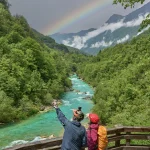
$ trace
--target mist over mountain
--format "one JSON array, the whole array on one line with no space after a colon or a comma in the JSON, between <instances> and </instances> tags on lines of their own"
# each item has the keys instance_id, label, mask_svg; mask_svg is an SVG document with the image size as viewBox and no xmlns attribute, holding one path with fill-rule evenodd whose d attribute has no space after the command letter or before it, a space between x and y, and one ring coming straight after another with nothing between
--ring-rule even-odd
<instances>
[{"instance_id":1,"label":"mist over mountain","mask_svg":"<svg viewBox=\"0 0 150 150\"><path fill-rule=\"evenodd\" d=\"M87 30L81 30L80 32L74 33L66 33L60 34L62 33L56 33L49 36L56 40L57 43L64 43L62 41L66 39L68 39L72 37L79 36L87 36L85 35L89 32L91 32L97 29L94 28L91 28Z\"/></svg>"},{"instance_id":2,"label":"mist over mountain","mask_svg":"<svg viewBox=\"0 0 150 150\"><path fill-rule=\"evenodd\" d=\"M113 46L117 44L125 42L140 34L139 32L138 34L138 30L142 21L144 20L148 13L150 13L150 1L149 3L125 16L120 15L118 14L114 14L107 20L105 24L98 28L97 29L93 28L87 30L83 30L79 32L75 33L64 33L66 34L57 33L50 36L55 39L56 42L72 47L79 49L84 52L88 53L89 54L95 55L101 50L107 47Z\"/></svg>"}]
</instances>

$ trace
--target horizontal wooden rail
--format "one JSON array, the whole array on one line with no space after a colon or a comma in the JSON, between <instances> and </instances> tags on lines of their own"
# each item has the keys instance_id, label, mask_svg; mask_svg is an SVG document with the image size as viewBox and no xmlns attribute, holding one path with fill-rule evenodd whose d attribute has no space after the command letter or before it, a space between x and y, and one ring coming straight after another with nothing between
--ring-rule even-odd
<instances>
[{"instance_id":1,"label":"horizontal wooden rail","mask_svg":"<svg viewBox=\"0 0 150 150\"><path fill-rule=\"evenodd\" d=\"M137 139L144 140L150 140L150 135L140 134L135 134L133 135L129 134L131 135L127 135L123 134L125 135L116 136L112 136L108 138L109 142L110 142L123 139L136 139L139 140Z\"/></svg>"},{"instance_id":2,"label":"horizontal wooden rail","mask_svg":"<svg viewBox=\"0 0 150 150\"><path fill-rule=\"evenodd\" d=\"M119 147L111 148L111 150L150 150L150 147L148 146L121 146Z\"/></svg>"},{"instance_id":3,"label":"horizontal wooden rail","mask_svg":"<svg viewBox=\"0 0 150 150\"><path fill-rule=\"evenodd\" d=\"M48 148L50 149L51 147L53 150L58 149L60 149L62 141L62 138L55 138L51 139L43 140L27 144L18 145L14 147L7 148L4 150L36 150Z\"/></svg>"},{"instance_id":4,"label":"horizontal wooden rail","mask_svg":"<svg viewBox=\"0 0 150 150\"><path fill-rule=\"evenodd\" d=\"M110 129L107 130L108 135L111 134L116 134L118 131L118 133L123 132L150 132L150 127L127 127L123 126L125 127L121 127Z\"/></svg>"},{"instance_id":5,"label":"horizontal wooden rail","mask_svg":"<svg viewBox=\"0 0 150 150\"><path fill-rule=\"evenodd\" d=\"M131 145L131 140L146 140L150 142L150 127L118 127L120 128L108 129L107 131L108 135L108 139L109 143L114 142L115 142L115 145L111 147L106 148L112 150L150 150L150 145ZM61 148L62 138L52 138L54 139L50 139L39 141L32 143L20 145L13 147L5 149L6 150L42 150L60 150ZM123 145L121 144L121 140L126 140L126 143Z\"/></svg>"},{"instance_id":6,"label":"horizontal wooden rail","mask_svg":"<svg viewBox=\"0 0 150 150\"><path fill-rule=\"evenodd\" d=\"M114 142L115 142L115 146L112 147L108 147L108 149L113 150L143 150L141 149L146 150L150 150L150 145L141 145L143 146L137 145L131 145L131 140L149 140L150 142L150 127L119 127L121 128L116 128L108 130L108 139L109 143ZM121 140L126 140L126 143L123 145L119 144L121 143Z\"/></svg>"}]
</instances>

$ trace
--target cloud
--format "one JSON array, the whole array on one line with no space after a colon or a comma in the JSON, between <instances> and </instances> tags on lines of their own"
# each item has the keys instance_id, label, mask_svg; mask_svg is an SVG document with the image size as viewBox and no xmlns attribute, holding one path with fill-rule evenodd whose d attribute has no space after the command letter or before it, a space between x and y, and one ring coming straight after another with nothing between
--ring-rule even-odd
<instances>
[{"instance_id":1,"label":"cloud","mask_svg":"<svg viewBox=\"0 0 150 150\"><path fill-rule=\"evenodd\" d=\"M104 32L105 31L111 30L109 31L113 32L118 29L122 27L130 27L139 26L146 17L148 14L147 12L145 15L140 15L138 18L128 22L123 22L124 19L123 19L120 21L116 23L105 24L101 27L98 29L88 33L84 38L85 42L86 41Z\"/></svg>"},{"instance_id":2,"label":"cloud","mask_svg":"<svg viewBox=\"0 0 150 150\"><path fill-rule=\"evenodd\" d=\"M70 40L72 39L68 38L67 40L63 40L62 43L63 44L69 46L70 44Z\"/></svg>"},{"instance_id":3,"label":"cloud","mask_svg":"<svg viewBox=\"0 0 150 150\"><path fill-rule=\"evenodd\" d=\"M139 15L139 17L138 18L131 21L125 23L125 27L130 27L139 26L149 13L144 14L146 15Z\"/></svg>"},{"instance_id":4,"label":"cloud","mask_svg":"<svg viewBox=\"0 0 150 150\"><path fill-rule=\"evenodd\" d=\"M113 42L112 41L108 42L105 42L104 40L100 42L96 42L96 43L91 45L91 48L93 48L106 47L111 46Z\"/></svg>"},{"instance_id":5,"label":"cloud","mask_svg":"<svg viewBox=\"0 0 150 150\"><path fill-rule=\"evenodd\" d=\"M64 40L62 42L63 44L69 46L73 47L78 49L85 48L89 45L85 44L86 41L85 41L84 37L76 36L75 37L74 35L73 40L69 38L70 39Z\"/></svg>"},{"instance_id":6,"label":"cloud","mask_svg":"<svg viewBox=\"0 0 150 150\"><path fill-rule=\"evenodd\" d=\"M87 46L86 42L90 39L97 36L98 35L106 31L111 30L109 31L113 32L118 29L122 27L130 27L139 26L146 17L149 14L147 13L144 15L139 15L139 17L138 18L131 21L126 22L122 22L125 20L123 19L120 21L116 23L105 24L96 30L92 31L93 32L89 32L84 36L75 36L74 35L73 40L69 39L65 40L62 41L63 44L73 47L80 49L87 47ZM100 44L104 45L107 44L105 45L109 44L104 41L101 42L96 43L98 44L95 43L93 46L96 44L96 46L99 46Z\"/></svg>"},{"instance_id":7,"label":"cloud","mask_svg":"<svg viewBox=\"0 0 150 150\"><path fill-rule=\"evenodd\" d=\"M122 43L126 41L131 37L127 34L126 36L118 40L117 40L116 44L117 42L117 44Z\"/></svg>"},{"instance_id":8,"label":"cloud","mask_svg":"<svg viewBox=\"0 0 150 150\"><path fill-rule=\"evenodd\" d=\"M150 25L149 25L141 31L137 33L137 36L141 34L145 31L149 29L150 27Z\"/></svg>"},{"instance_id":9,"label":"cloud","mask_svg":"<svg viewBox=\"0 0 150 150\"><path fill-rule=\"evenodd\" d=\"M108 47L112 45L113 43L113 41L105 42L104 40L100 42L96 42L96 43L91 45L91 48L95 48L104 47ZM126 36L116 41L117 44L122 43L126 41L131 37L127 34Z\"/></svg>"}]
</instances>

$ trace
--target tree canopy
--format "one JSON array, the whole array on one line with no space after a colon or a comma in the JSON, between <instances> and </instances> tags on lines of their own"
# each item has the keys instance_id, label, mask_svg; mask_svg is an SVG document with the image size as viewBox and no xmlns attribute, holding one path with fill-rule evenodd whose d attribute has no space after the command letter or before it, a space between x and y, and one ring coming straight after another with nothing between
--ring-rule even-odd
<instances>
[{"instance_id":1,"label":"tree canopy","mask_svg":"<svg viewBox=\"0 0 150 150\"><path fill-rule=\"evenodd\" d=\"M149 36L150 29L147 32L140 36L135 38L130 42L124 44L120 44L113 47L108 48L102 51L95 57L93 59L90 63L86 62L86 63L80 65L78 69L78 73L82 78L95 87L95 93L93 99L95 105L93 109L94 112L98 113L101 118L101 121L110 125L118 124L127 125L145 126L150 124L150 118L149 120L150 112L149 108L150 104L150 90L149 86L150 82L150 58L149 60L150 52L150 34Z\"/></svg>"},{"instance_id":2,"label":"tree canopy","mask_svg":"<svg viewBox=\"0 0 150 150\"><path fill-rule=\"evenodd\" d=\"M48 48L39 38L35 32L31 29L26 20L23 16L18 15L12 16L6 8L8 2L0 0L0 18L1 22L0 27L0 115L0 122L10 122L26 118L27 117L36 113L44 106L50 105L52 100L58 98L65 90L71 86L71 83L68 78L70 70L69 66L63 58L65 52L60 50L67 48L63 46L56 44L54 44L60 47L52 47L50 42ZM52 45L54 42L52 40ZM48 40L50 39L46 37Z\"/></svg>"}]
</instances>

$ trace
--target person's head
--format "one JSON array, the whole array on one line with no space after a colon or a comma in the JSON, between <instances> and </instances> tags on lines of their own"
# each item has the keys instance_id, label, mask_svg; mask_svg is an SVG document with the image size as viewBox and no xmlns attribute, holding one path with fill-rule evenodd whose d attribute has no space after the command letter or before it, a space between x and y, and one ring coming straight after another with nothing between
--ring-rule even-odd
<instances>
[{"instance_id":1,"label":"person's head","mask_svg":"<svg viewBox=\"0 0 150 150\"><path fill-rule=\"evenodd\" d=\"M100 119L98 115L93 113L92 113L88 115L88 117L90 121L90 123L97 124L99 123Z\"/></svg>"},{"instance_id":2,"label":"person's head","mask_svg":"<svg viewBox=\"0 0 150 150\"><path fill-rule=\"evenodd\" d=\"M73 110L73 120L76 120L80 122L81 121L84 119L84 113L80 110L83 108L79 107L78 106L78 110Z\"/></svg>"}]
</instances>

